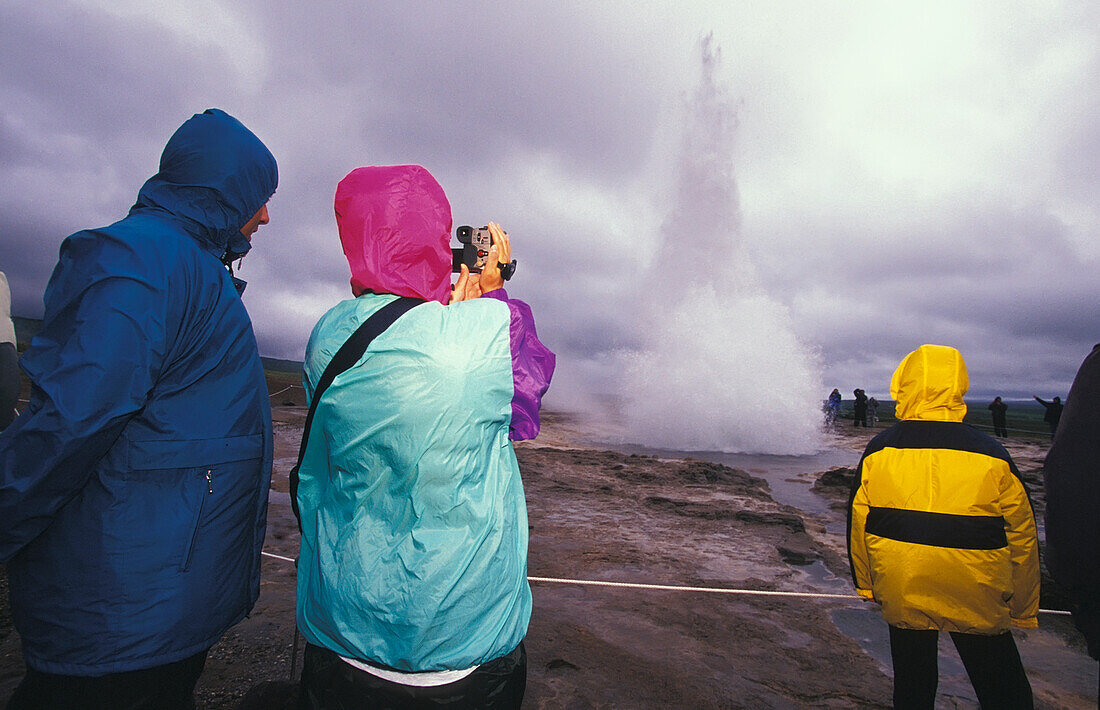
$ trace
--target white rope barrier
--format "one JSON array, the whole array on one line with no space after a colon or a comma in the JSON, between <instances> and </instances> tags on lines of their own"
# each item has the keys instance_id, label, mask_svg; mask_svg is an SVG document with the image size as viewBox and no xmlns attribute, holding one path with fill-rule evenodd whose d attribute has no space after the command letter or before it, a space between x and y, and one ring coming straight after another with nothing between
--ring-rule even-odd
<instances>
[{"instance_id":1,"label":"white rope barrier","mask_svg":"<svg viewBox=\"0 0 1100 710\"><path fill-rule=\"evenodd\" d=\"M755 590L731 588L721 588L666 585L590 580L582 580L528 576L528 582L539 583L570 584L575 585L670 591L710 593L737 595L835 599L863 601L863 598L857 595L843 594ZM1040 609L1039 613L1055 615L1071 615L1070 611ZM269 553L265 551L262 555L294 563L293 559Z\"/></svg>"},{"instance_id":2,"label":"white rope barrier","mask_svg":"<svg viewBox=\"0 0 1100 710\"><path fill-rule=\"evenodd\" d=\"M726 594L772 596L845 599L858 600L862 598L856 595L822 593L794 592L724 588L698 587L633 583L592 580L576 580L555 578L533 577L528 577L529 581L537 583L552 583L625 588L673 591L683 591Z\"/></svg>"},{"instance_id":3,"label":"white rope barrier","mask_svg":"<svg viewBox=\"0 0 1100 710\"><path fill-rule=\"evenodd\" d=\"M857 595L841 594L738 589L734 588L716 588L632 583L591 580L575 580L555 578L533 577L528 577L529 581L539 583L552 583L641 589L746 595L812 598L823 598L853 600L863 601L865 599ZM1040 609L1039 613L1058 615L1071 615L1070 611Z\"/></svg>"}]
</instances>

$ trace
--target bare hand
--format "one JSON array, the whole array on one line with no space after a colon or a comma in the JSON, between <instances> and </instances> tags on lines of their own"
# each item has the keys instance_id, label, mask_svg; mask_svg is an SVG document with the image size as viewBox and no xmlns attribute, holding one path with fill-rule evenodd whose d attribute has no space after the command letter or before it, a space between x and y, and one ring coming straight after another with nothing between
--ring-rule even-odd
<instances>
[{"instance_id":1,"label":"bare hand","mask_svg":"<svg viewBox=\"0 0 1100 710\"><path fill-rule=\"evenodd\" d=\"M488 255L486 262L479 279L481 292L484 293L501 288L504 284L504 279L498 265L502 263L507 264L511 262L510 239L498 223L490 222L488 226L493 243Z\"/></svg>"},{"instance_id":2,"label":"bare hand","mask_svg":"<svg viewBox=\"0 0 1100 710\"><path fill-rule=\"evenodd\" d=\"M467 266L463 263L460 268L460 274L455 284L453 285L449 304L453 304L461 301L479 298L482 292L478 275L471 275Z\"/></svg>"}]
</instances>

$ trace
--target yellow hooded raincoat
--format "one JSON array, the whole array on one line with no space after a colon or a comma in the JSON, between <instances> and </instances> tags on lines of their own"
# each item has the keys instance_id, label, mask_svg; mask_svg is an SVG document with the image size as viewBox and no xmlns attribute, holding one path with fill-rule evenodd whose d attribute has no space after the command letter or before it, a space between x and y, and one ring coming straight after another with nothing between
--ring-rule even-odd
<instances>
[{"instance_id":1,"label":"yellow hooded raincoat","mask_svg":"<svg viewBox=\"0 0 1100 710\"><path fill-rule=\"evenodd\" d=\"M857 592L880 603L886 621L895 627L997 635L1011 626L1035 627L1039 600L1038 542L1030 501L1009 454L996 440L962 423L966 408L962 398L968 387L967 367L957 349L927 344L906 356L893 375L891 387L899 423L874 437L865 450L855 479L849 509L848 548Z\"/></svg>"}]
</instances>

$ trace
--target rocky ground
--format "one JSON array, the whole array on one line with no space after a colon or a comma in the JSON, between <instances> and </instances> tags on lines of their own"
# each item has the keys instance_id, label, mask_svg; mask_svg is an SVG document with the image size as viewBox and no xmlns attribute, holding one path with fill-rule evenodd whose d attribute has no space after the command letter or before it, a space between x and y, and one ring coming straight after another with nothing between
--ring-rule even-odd
<instances>
[{"instance_id":1,"label":"rocky ground","mask_svg":"<svg viewBox=\"0 0 1100 710\"><path fill-rule=\"evenodd\" d=\"M891 682L885 666L833 622L838 609L868 607L856 601L628 589L534 582L534 612L526 642L530 662L525 707L552 709L597 708L816 708L889 707ZM716 463L621 453L586 444L584 425L562 415L547 414L539 440L516 445L527 494L530 529L529 574L535 577L619 581L752 590L813 591L816 570L847 577L843 535L836 532L847 471L806 471L800 475L837 508L815 517L775 501L764 478ZM260 600L252 614L213 648L197 690L200 709L293 707L292 667L300 671L300 650L295 660L293 563L265 556ZM295 460L305 410L292 392L276 398L276 458L266 551L279 556L295 558L298 541L287 494L287 474ZM6 587L0 588L0 703L5 702L23 670L16 637L7 614ZM1042 498L1038 473L1045 447L1036 441L1019 443L1013 452L1035 497ZM1082 695L1059 691L1056 681L1034 682L1039 708L1089 707ZM1068 622L1055 620L1050 642L1084 656ZM841 429L834 443L859 453L870 434ZM969 707L963 700L944 707ZM833 580L829 592L844 583Z\"/></svg>"}]
</instances>

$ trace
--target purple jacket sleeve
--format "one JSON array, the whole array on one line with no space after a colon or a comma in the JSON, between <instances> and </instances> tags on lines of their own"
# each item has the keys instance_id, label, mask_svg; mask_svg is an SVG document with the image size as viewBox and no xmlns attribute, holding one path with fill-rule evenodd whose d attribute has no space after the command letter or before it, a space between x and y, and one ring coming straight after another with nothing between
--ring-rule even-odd
<instances>
[{"instance_id":1,"label":"purple jacket sleeve","mask_svg":"<svg viewBox=\"0 0 1100 710\"><path fill-rule=\"evenodd\" d=\"M509 436L513 440L533 439L537 436L540 427L539 412L542 397L547 390L554 371L556 359L554 354L538 340L536 329L531 309L525 302L509 298L503 287L489 292L483 295L506 302L510 312L510 343L514 388L512 404L512 422Z\"/></svg>"}]
</instances>

